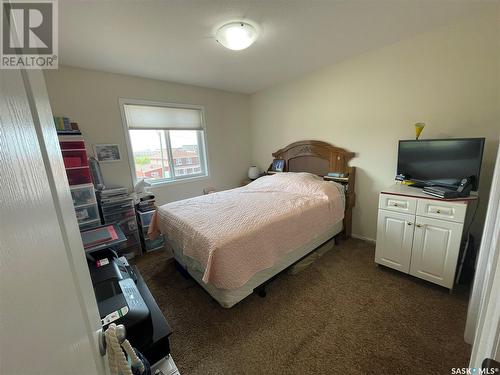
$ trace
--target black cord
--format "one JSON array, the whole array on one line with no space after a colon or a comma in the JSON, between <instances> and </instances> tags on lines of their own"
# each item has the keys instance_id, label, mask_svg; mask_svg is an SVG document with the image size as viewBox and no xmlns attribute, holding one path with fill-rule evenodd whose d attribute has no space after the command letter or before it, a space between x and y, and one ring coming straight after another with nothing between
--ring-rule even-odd
<instances>
[{"instance_id":1,"label":"black cord","mask_svg":"<svg viewBox=\"0 0 500 375\"><path fill-rule=\"evenodd\" d=\"M466 241L468 241L469 233L470 230L473 222L474 222L477 211L479 206L480 200L479 196L477 196L476 205L473 213L467 228L466 235L467 233Z\"/></svg>"}]
</instances>

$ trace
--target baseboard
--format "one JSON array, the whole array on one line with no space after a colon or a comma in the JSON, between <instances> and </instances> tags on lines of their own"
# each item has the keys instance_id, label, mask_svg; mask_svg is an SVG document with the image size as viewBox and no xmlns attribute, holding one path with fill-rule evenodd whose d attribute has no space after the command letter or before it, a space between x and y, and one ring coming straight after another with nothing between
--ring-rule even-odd
<instances>
[{"instance_id":1,"label":"baseboard","mask_svg":"<svg viewBox=\"0 0 500 375\"><path fill-rule=\"evenodd\" d=\"M354 238L358 239L375 244L376 242L376 240L371 238L356 234L351 234L351 237Z\"/></svg>"}]
</instances>

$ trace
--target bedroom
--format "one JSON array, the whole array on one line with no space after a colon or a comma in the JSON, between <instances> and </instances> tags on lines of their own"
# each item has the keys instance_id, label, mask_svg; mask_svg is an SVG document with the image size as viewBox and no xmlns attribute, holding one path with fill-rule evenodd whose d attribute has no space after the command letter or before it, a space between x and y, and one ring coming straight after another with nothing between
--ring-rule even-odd
<instances>
[{"instance_id":1,"label":"bedroom","mask_svg":"<svg viewBox=\"0 0 500 375\"><path fill-rule=\"evenodd\" d=\"M99 193L88 202L95 211L74 209L65 163L84 163L70 168L86 168L88 157L97 157L104 185L126 189L126 195L145 190L153 195L158 211L150 231L134 203L132 208L137 242L130 263L136 267L173 332L169 337L169 351L181 374L292 373L446 373L479 366L486 356L498 360L493 343L499 339L483 332L496 332L494 303L496 267L498 184L494 184L500 125L500 13L498 1L190 1L60 1L56 4L58 69L2 69L2 132L0 140L2 191L2 309L1 373L71 373L77 363L83 373L106 373L108 362L96 352L101 316L88 269L78 223L91 221L107 224ZM436 202L413 186L397 185L407 193L394 195L401 140L415 140L415 123L425 123L417 145L436 140L484 138L479 184L469 198L442 202L440 207L464 214L442 220L459 226L453 259L444 258L447 282L433 281L386 264L375 248L384 243L378 233L380 214L411 215L402 221L415 232L420 203ZM231 21L246 22L257 38L245 50L226 49L220 27ZM55 126L70 126L75 123L82 135L67 134L60 145ZM78 152L61 150L71 137L80 137L83 146ZM470 248L461 283L454 283L465 248ZM389 195L409 207L382 207L381 198ZM274 159L285 160L284 173L268 173ZM158 250L146 251L156 239L153 228L164 234ZM25 306L41 306L38 319L33 319ZM349 174L332 182L322 177L332 172ZM30 351L33 361L22 360L18 345ZM24 115L31 126L12 127ZM65 333L49 341L50 333L62 328ZM15 101L25 97L26 110Z\"/></svg>"}]
</instances>

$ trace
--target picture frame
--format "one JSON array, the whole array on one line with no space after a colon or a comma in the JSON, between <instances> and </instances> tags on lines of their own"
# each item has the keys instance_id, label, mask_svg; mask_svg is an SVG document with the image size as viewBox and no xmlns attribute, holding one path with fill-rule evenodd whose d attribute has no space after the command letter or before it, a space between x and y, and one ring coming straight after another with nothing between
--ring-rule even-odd
<instances>
[{"instance_id":1,"label":"picture frame","mask_svg":"<svg viewBox=\"0 0 500 375\"><path fill-rule=\"evenodd\" d=\"M94 155L96 159L100 162L112 162L121 161L121 154L120 149L118 144L94 144L93 148L94 150Z\"/></svg>"},{"instance_id":2,"label":"picture frame","mask_svg":"<svg viewBox=\"0 0 500 375\"><path fill-rule=\"evenodd\" d=\"M274 159L271 166L271 170L277 172L283 172L285 167L285 160L281 159Z\"/></svg>"}]
</instances>

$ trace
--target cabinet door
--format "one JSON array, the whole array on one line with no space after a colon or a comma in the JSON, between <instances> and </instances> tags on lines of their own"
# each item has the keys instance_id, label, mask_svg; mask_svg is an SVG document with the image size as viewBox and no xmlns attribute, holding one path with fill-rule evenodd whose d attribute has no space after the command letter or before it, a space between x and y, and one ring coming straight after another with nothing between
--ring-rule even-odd
<instances>
[{"instance_id":1,"label":"cabinet door","mask_svg":"<svg viewBox=\"0 0 500 375\"><path fill-rule=\"evenodd\" d=\"M417 216L416 219L410 271L411 275L427 280L451 289L453 284L457 261L460 247L463 224L441 220Z\"/></svg>"},{"instance_id":2,"label":"cabinet door","mask_svg":"<svg viewBox=\"0 0 500 375\"><path fill-rule=\"evenodd\" d=\"M415 215L405 214L383 210L379 210L377 229L377 238L376 245L375 262L395 269L407 273L409 272L414 226Z\"/></svg>"}]
</instances>

